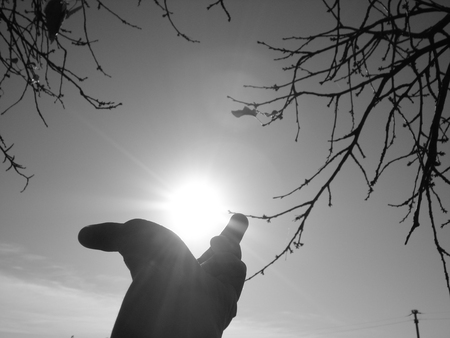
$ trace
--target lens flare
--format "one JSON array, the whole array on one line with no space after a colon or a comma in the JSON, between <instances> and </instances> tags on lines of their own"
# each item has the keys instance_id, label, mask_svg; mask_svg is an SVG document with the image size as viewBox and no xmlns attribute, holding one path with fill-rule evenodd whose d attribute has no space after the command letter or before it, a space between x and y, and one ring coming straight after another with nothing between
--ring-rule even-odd
<instances>
[{"instance_id":1,"label":"lens flare","mask_svg":"<svg viewBox=\"0 0 450 338\"><path fill-rule=\"evenodd\" d=\"M209 243L209 239L214 236L218 235L227 222L229 215L223 203L218 189L209 182L199 180L195 180L182 185L169 196L168 211L171 217L172 228L184 241L192 243L198 241Z\"/></svg>"}]
</instances>

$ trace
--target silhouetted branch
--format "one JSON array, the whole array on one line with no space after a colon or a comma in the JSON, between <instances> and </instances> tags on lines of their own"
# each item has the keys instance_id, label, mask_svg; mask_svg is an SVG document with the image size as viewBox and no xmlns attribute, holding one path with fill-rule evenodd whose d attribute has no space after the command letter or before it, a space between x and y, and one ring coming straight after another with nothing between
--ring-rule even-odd
<instances>
[{"instance_id":1,"label":"silhouetted branch","mask_svg":"<svg viewBox=\"0 0 450 338\"><path fill-rule=\"evenodd\" d=\"M71 55L68 49L70 45L88 49L91 59L94 63L96 70L108 77L112 77L103 68L96 55L93 45L97 40L90 40L90 33L88 27L88 11L94 8L105 11L120 21L121 24L137 29L142 29L121 16L109 5L100 0L31 0L27 1L11 0L0 0L0 100L6 101L5 89L9 89L9 80L14 77L21 80L23 84L20 92L13 88L12 95L7 96L10 101L0 113L2 115L10 111L26 98L26 94L32 93L35 108L43 123L47 126L40 104L42 97L51 97L64 108L63 98L67 83L71 84L78 92L81 97L96 109L113 109L122 104L111 101L101 100L85 91L82 84L88 77L79 75L67 67L68 61ZM178 28L173 20L173 12L169 11L168 0L153 1L163 12L163 17L166 18L179 36L190 42L200 42L189 37ZM69 32L63 29L65 20L73 20L77 22L77 33ZM208 10L217 5L221 7L230 22L231 17L225 5L224 0L214 2L207 6ZM141 4L142 0L137 0L137 7ZM59 84L53 89L55 83Z\"/></svg>"},{"instance_id":2,"label":"silhouetted branch","mask_svg":"<svg viewBox=\"0 0 450 338\"><path fill-rule=\"evenodd\" d=\"M33 175L29 176L24 174L22 171L26 169L24 166L16 162L15 157L9 153L13 145L11 145L7 147L2 137L0 135L0 149L4 156L3 163L7 163L9 167L5 170L8 171L12 169L19 175L25 178L26 182L21 192L23 192L27 187L31 178L33 177Z\"/></svg>"},{"instance_id":3,"label":"silhouetted branch","mask_svg":"<svg viewBox=\"0 0 450 338\"><path fill-rule=\"evenodd\" d=\"M219 4L224 12L227 16L228 21L231 21L231 16L226 7L224 3L224 0L217 0L217 1L211 4L207 7L207 10L209 10L213 7Z\"/></svg>"},{"instance_id":4,"label":"silhouetted branch","mask_svg":"<svg viewBox=\"0 0 450 338\"><path fill-rule=\"evenodd\" d=\"M394 165L403 165L416 168L416 174L411 182L412 192L402 203L390 206L407 207L407 213L403 221L412 215L412 225L405 242L420 224L419 219L426 199L428 208L428 220L435 234L435 245L442 259L448 289L450 294L450 286L445 258L449 255L440 245L435 224L437 212L446 213L448 209L435 186L442 185L449 186L449 165L444 169L439 169L448 158L443 148L448 139L449 123L449 112L444 110L450 81L450 35L448 31L450 23L450 8L431 1L389 1L375 0L369 1L360 25L354 26L347 25L342 19L343 5L340 0L322 1L336 23L333 29L309 36L294 36L283 40L298 43L294 48L276 47L260 42L264 46L282 55L277 61L292 61L291 65L282 68L290 74L289 82L267 86L246 85L246 87L273 91L275 95L263 102L253 102L231 98L235 102L260 110L265 108L279 112L261 125L268 126L292 111L296 115L297 126L296 141L300 132L301 120L299 107L302 97L311 96L326 99L326 106L333 109L333 122L331 132L329 153L323 165L309 178L296 188L276 198L292 197L308 184L321 178L324 182L312 198L270 216L247 216L269 221L298 209L306 207L306 211L294 218L299 224L296 232L283 250L270 262L248 279L262 273L285 253L293 253L294 243L300 243L306 222L316 203L326 190L331 205L331 185L343 166L351 158L361 173L368 188L370 196L385 170ZM361 144L361 138L371 126L368 117L377 113L376 119L381 120L380 112L388 106L384 127L383 142L374 171L374 175L370 178ZM348 98L351 125L342 136L336 135L336 126L341 117L338 113L343 97ZM304 90L312 80L321 85L319 90ZM409 145L406 152L402 152L396 145L401 143ZM325 86L341 82L338 91L332 91L336 86ZM367 94L371 95L370 102L365 102ZM430 206L439 205L439 211ZM323 169L333 167L332 172ZM434 15L435 20L430 20L430 15Z\"/></svg>"},{"instance_id":5,"label":"silhouetted branch","mask_svg":"<svg viewBox=\"0 0 450 338\"><path fill-rule=\"evenodd\" d=\"M87 0L76 0L74 4L70 9L67 2L58 0L43 1L39 0L22 1L12 0L1 0L0 15L0 74L0 98L3 102L8 98L11 102L0 113L4 115L19 104L31 91L35 108L43 123L47 126L44 115L40 107L40 101L44 96L51 97L64 108L63 98L65 89L65 84L69 83L77 89L80 96L96 109L113 109L121 104L113 102L101 100L85 92L81 84L86 78L77 74L72 70L67 68L67 61L70 54L64 45L68 43L75 46L88 48L97 70L108 76L103 70L94 52L87 27L87 18L86 11L89 7ZM11 164L8 169L12 168L22 176L26 178L26 188L32 175L28 176L22 173L25 167L17 164L2 138L4 159ZM73 34L62 29L64 20L73 15L72 19L80 21L79 27L85 39L75 38ZM10 90L8 81L12 78L20 79L23 86L18 96L15 100L16 90L12 89L12 95L5 96L5 90ZM138 28L124 20L101 2L97 0L98 8L106 9L109 13L120 19L122 23ZM81 9L82 16L74 15ZM56 81L56 89L51 88Z\"/></svg>"}]
</instances>

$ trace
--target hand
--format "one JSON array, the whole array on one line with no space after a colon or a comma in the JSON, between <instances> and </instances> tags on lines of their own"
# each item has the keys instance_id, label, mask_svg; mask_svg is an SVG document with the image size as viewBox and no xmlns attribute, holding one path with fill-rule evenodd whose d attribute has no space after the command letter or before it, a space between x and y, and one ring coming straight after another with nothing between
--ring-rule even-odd
<instances>
[{"instance_id":1,"label":"hand","mask_svg":"<svg viewBox=\"0 0 450 338\"><path fill-rule=\"evenodd\" d=\"M235 213L231 218L229 223L222 233L211 240L211 247L197 261L182 240L171 231L155 223L137 218L124 223L105 223L87 226L79 232L79 242L86 247L106 251L117 251L123 256L125 263L129 269L133 280L125 296L110 338L212 338L221 337L224 330L236 314L238 300L242 290L246 273L246 266L241 260L241 251L239 243L248 225L247 217Z\"/></svg>"}]
</instances>

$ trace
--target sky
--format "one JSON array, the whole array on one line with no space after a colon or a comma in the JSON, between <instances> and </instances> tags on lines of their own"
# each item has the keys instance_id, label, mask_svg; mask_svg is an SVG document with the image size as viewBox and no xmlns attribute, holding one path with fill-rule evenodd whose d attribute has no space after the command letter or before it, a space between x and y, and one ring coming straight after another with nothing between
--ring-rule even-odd
<instances>
[{"instance_id":1,"label":"sky","mask_svg":"<svg viewBox=\"0 0 450 338\"><path fill-rule=\"evenodd\" d=\"M96 56L109 78L95 71L95 64L87 52L70 46L69 64L79 73L90 78L83 83L87 92L98 98L124 103L115 110L96 110L78 96L74 88L66 84L64 106L43 98L41 109L48 127L39 118L30 95L16 108L1 117L1 132L6 141L12 143L16 160L27 167L26 173L34 175L25 191L21 193L25 180L10 171L0 173L0 336L7 338L104 338L109 336L122 299L132 279L118 254L93 251L82 247L77 240L78 231L86 225L109 221L124 222L133 218L144 218L164 225L180 234L196 257L209 247L209 238L219 233L226 222L228 210L257 215L276 213L308 198L314 188L282 200L272 198L290 191L315 172L326 157L333 113L317 100L305 100L300 104L302 130L295 143L296 125L293 111L282 120L264 128L252 117L235 118L230 111L244 108L226 96L251 101L266 100L272 93L246 88L245 84L270 85L290 78L273 59L279 56L256 42L281 43L283 37L316 32L330 23L321 2L308 0L229 2L230 23L218 6L206 12L207 1L197 1L188 6L182 1L169 1L178 27L186 34L202 42L193 44L178 37L152 1L143 2L139 8L132 2L111 1L111 7L142 30L124 26L105 11L92 11L88 23ZM402 220L406 211L392 208L386 204L401 202L410 191L409 173L400 168L391 170L367 202L363 177L355 166L347 165L333 185L333 207L327 207L327 198L321 199L307 223L303 237L304 246L246 283L238 307L238 314L224 333L223 338L277 338L312 337L407 338L416 336L411 310L418 309L421 337L445 338L450 331L450 296L446 286L440 258L434 247L431 229L426 223L415 231L408 244L404 245L411 224ZM283 249L296 229L294 212L269 223L252 219L242 242L243 259L251 276ZM181 222L169 201L174 192L201 181L215 191L221 207L219 220L197 234ZM79 30L81 16L74 15L64 23L66 29ZM350 17L358 19L360 1L348 1ZM377 141L377 123L364 141L368 148ZM442 230L443 245L450 250L450 229ZM450 194L444 193L443 200L449 202Z\"/></svg>"}]
</instances>

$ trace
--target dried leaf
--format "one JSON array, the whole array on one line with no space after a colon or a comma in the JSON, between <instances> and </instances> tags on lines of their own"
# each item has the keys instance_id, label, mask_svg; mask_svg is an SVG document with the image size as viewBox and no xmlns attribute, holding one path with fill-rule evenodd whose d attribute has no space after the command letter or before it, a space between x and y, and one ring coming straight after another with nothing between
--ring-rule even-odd
<instances>
[{"instance_id":1,"label":"dried leaf","mask_svg":"<svg viewBox=\"0 0 450 338\"><path fill-rule=\"evenodd\" d=\"M251 109L246 106L242 110L238 110L232 111L232 114L236 117L238 118L245 115L250 116L256 117L258 113L256 110L257 109Z\"/></svg>"},{"instance_id":2,"label":"dried leaf","mask_svg":"<svg viewBox=\"0 0 450 338\"><path fill-rule=\"evenodd\" d=\"M67 3L63 0L49 0L44 10L46 20L46 24L50 41L53 42L55 39L66 16L67 10Z\"/></svg>"}]
</instances>

